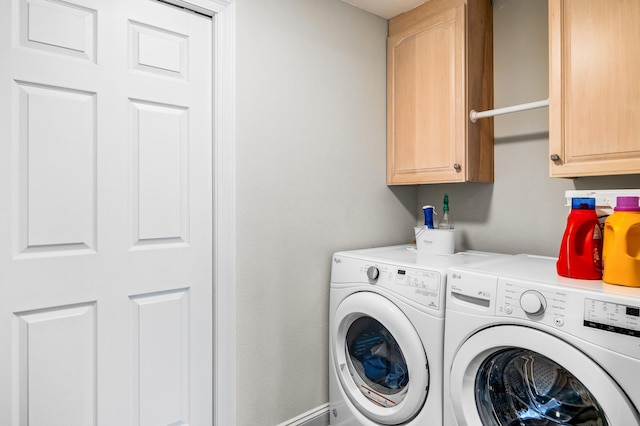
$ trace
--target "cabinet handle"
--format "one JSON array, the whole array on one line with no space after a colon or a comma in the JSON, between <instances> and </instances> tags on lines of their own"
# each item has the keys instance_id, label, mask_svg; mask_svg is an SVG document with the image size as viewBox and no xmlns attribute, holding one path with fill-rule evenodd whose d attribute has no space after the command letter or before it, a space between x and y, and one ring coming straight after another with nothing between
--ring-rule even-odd
<instances>
[{"instance_id":1,"label":"cabinet handle","mask_svg":"<svg viewBox=\"0 0 640 426\"><path fill-rule=\"evenodd\" d=\"M455 163L453 166L454 169L459 172L461 169L461 165L459 163Z\"/></svg>"},{"instance_id":2,"label":"cabinet handle","mask_svg":"<svg viewBox=\"0 0 640 426\"><path fill-rule=\"evenodd\" d=\"M559 161L560 160L560 156L556 154L551 154L550 157L551 160L555 162L555 161Z\"/></svg>"}]
</instances>

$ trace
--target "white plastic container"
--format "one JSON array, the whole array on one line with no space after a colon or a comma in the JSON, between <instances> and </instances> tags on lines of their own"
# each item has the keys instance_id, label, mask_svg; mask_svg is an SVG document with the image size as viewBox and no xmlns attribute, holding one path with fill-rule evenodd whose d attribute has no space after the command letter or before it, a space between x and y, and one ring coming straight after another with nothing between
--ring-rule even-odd
<instances>
[{"instance_id":1,"label":"white plastic container","mask_svg":"<svg viewBox=\"0 0 640 426\"><path fill-rule=\"evenodd\" d=\"M419 226L415 228L414 226L417 251L420 253L443 254L455 254L455 229L429 229L423 226Z\"/></svg>"}]
</instances>

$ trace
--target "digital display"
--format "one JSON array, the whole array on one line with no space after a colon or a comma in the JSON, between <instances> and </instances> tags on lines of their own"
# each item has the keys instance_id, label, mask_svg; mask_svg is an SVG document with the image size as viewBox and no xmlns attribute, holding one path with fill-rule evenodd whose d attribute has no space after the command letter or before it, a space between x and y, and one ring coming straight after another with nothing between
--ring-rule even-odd
<instances>
[{"instance_id":1,"label":"digital display","mask_svg":"<svg viewBox=\"0 0 640 426\"><path fill-rule=\"evenodd\" d=\"M609 301L589 299L585 299L584 326L614 333L640 338L640 307L634 306L629 306Z\"/></svg>"},{"instance_id":2,"label":"digital display","mask_svg":"<svg viewBox=\"0 0 640 426\"><path fill-rule=\"evenodd\" d=\"M404 270L398 270L398 274L401 275L405 275L406 273L406 271Z\"/></svg>"},{"instance_id":3,"label":"digital display","mask_svg":"<svg viewBox=\"0 0 640 426\"><path fill-rule=\"evenodd\" d=\"M626 307L626 315L638 317L640 317L640 308L632 307Z\"/></svg>"}]
</instances>

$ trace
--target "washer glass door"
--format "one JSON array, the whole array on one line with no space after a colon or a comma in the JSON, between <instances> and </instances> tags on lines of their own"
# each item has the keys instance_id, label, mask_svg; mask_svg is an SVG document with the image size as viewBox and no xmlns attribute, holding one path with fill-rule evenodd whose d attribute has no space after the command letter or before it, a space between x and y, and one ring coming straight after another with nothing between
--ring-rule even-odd
<instances>
[{"instance_id":1,"label":"washer glass door","mask_svg":"<svg viewBox=\"0 0 640 426\"><path fill-rule=\"evenodd\" d=\"M537 352L520 348L508 348L497 352L486 358L478 370L475 383L476 397L476 405L483 424L516 425L573 425L608 426L609 424L602 408L594 396L578 378L566 369L547 357Z\"/></svg>"},{"instance_id":2,"label":"washer glass door","mask_svg":"<svg viewBox=\"0 0 640 426\"><path fill-rule=\"evenodd\" d=\"M422 342L412 323L397 305L388 298L372 292L357 292L346 297L336 309L332 322L331 336L333 361L342 389L354 407L365 416L377 424L386 425L396 425L405 423L413 419L424 405L429 389L429 374L427 358Z\"/></svg>"},{"instance_id":3,"label":"washer glass door","mask_svg":"<svg viewBox=\"0 0 640 426\"><path fill-rule=\"evenodd\" d=\"M464 341L456 353L451 365L448 396L452 403L458 425L510 426L554 426L558 425L597 426L640 425L640 419L637 411L624 392L605 370L585 354L568 343L552 335L532 328L513 325L500 325L481 330Z\"/></svg>"}]
</instances>

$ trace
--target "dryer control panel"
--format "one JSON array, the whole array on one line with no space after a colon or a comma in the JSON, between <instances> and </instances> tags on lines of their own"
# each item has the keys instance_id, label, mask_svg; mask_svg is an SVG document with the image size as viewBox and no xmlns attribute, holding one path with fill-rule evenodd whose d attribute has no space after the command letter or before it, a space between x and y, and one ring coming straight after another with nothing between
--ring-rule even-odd
<instances>
[{"instance_id":1,"label":"dryer control panel","mask_svg":"<svg viewBox=\"0 0 640 426\"><path fill-rule=\"evenodd\" d=\"M362 266L362 273L366 274L372 282L372 284L385 288L422 305L437 310L441 310L443 303L442 285L443 277L439 272L426 269L407 268L377 263L364 263ZM372 274L371 269L374 268L378 271L377 278L371 280Z\"/></svg>"},{"instance_id":2,"label":"dryer control panel","mask_svg":"<svg viewBox=\"0 0 640 426\"><path fill-rule=\"evenodd\" d=\"M439 273L425 270L397 269L395 277L395 284L398 286L404 286L410 289L414 295L421 296L421 299L429 306L439 309L440 305L441 278Z\"/></svg>"}]
</instances>

